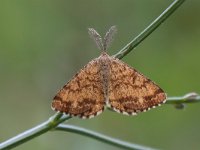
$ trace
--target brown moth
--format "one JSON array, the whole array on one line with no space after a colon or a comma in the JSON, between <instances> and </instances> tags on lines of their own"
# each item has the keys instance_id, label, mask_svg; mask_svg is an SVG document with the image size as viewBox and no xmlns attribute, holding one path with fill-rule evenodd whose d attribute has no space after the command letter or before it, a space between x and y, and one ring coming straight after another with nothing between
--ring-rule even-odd
<instances>
[{"instance_id":1,"label":"brown moth","mask_svg":"<svg viewBox=\"0 0 200 150\"><path fill-rule=\"evenodd\" d=\"M112 57L107 54L107 49L112 41L113 37L116 32L116 27L112 26L106 34L102 40L101 36L93 28L89 28L89 34L96 43L97 47L102 51L101 55L91 61L82 69L67 83L63 87L56 95L52 103L52 109L73 116L78 116L82 118L91 118L103 112L105 106L109 107L115 111L127 115L135 115L140 112L144 112L161 104L165 102L166 98L166 95L162 89L152 81L127 64L120 60Z\"/></svg>"}]
</instances>

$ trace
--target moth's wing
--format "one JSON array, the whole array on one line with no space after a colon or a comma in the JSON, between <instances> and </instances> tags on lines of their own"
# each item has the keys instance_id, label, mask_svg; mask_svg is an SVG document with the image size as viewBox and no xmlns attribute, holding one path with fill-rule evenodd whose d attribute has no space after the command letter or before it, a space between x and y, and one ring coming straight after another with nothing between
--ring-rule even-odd
<instances>
[{"instance_id":1,"label":"moth's wing","mask_svg":"<svg viewBox=\"0 0 200 150\"><path fill-rule=\"evenodd\" d=\"M142 112L148 110L153 107L160 105L160 104L165 102L166 96L166 95L162 89L157 85L149 79L126 64L118 59L112 58L110 58L110 76L109 95L109 99L107 103L107 105L111 107L114 110L121 113L129 115L134 115L139 112Z\"/></svg>"},{"instance_id":2,"label":"moth's wing","mask_svg":"<svg viewBox=\"0 0 200 150\"><path fill-rule=\"evenodd\" d=\"M90 62L73 77L57 94L54 98L53 102L52 103L52 108L57 111L74 116L79 116L82 118L90 118L101 113L103 111L105 102L104 99L103 89L102 86L99 67L98 59L99 58L95 59Z\"/></svg>"}]
</instances>

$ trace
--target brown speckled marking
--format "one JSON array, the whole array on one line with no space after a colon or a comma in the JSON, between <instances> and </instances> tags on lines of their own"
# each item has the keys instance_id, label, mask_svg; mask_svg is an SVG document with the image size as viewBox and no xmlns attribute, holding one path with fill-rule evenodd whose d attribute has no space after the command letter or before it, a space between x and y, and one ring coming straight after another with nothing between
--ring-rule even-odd
<instances>
[{"instance_id":1,"label":"brown speckled marking","mask_svg":"<svg viewBox=\"0 0 200 150\"><path fill-rule=\"evenodd\" d=\"M52 103L52 108L53 108L58 111L67 113L74 116L79 115L88 117L99 112L100 111L102 111L105 103L104 99L104 95L103 88L101 82L101 78L99 72L99 66L98 59L94 59L89 63L82 69L81 69L79 73L74 76L57 94L54 98L54 100Z\"/></svg>"},{"instance_id":2,"label":"brown speckled marking","mask_svg":"<svg viewBox=\"0 0 200 150\"><path fill-rule=\"evenodd\" d=\"M110 57L110 82L111 80L109 87L109 103L111 107L111 108L115 108L115 110L119 110L119 112L128 112L126 113L130 114L133 112L141 112L145 110L149 110L149 108L156 106L161 103L166 99L166 95L162 89L149 79L147 78L143 75L123 62L117 59Z\"/></svg>"}]
</instances>

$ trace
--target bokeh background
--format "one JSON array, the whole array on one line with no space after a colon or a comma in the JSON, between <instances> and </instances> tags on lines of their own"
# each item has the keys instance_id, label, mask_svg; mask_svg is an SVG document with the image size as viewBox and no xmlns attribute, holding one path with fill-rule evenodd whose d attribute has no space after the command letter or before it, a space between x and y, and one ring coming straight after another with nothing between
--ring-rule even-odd
<instances>
[{"instance_id":1,"label":"bokeh background","mask_svg":"<svg viewBox=\"0 0 200 150\"><path fill-rule=\"evenodd\" d=\"M85 1L69 0L29 0L31 1L23 0L14 1L8 0L1 0L0 3L0 115L0 142L12 137L46 120L55 113L50 107L52 99L57 91L81 68L89 61L94 58L99 56L100 52L88 35L87 30L88 27L93 27L102 34L112 25L117 25L118 29L118 33L109 51L110 55L114 54L124 46L137 35L167 7L173 0L117 0L89 0ZM169 96L180 96L190 92L195 92L200 93L200 71L199 67L200 47L200 1L196 0L191 0L185 2L176 12L149 37L132 52L122 59L127 63L141 72L161 86ZM160 149L173 150L179 149L184 150L192 149L195 150L200 149L200 145L199 141L200 137L200 104L196 103L187 105L184 110L177 110L171 105L165 105L134 117L129 117L106 110L102 115L90 120L81 120L77 118L71 119L68 124L76 125L127 141ZM17 150L33 150L37 149L52 150L56 149L85 150L100 150L104 149L115 150L120 150L121 148L114 147L100 142L93 139L70 133L54 131L44 134L14 149Z\"/></svg>"}]
</instances>

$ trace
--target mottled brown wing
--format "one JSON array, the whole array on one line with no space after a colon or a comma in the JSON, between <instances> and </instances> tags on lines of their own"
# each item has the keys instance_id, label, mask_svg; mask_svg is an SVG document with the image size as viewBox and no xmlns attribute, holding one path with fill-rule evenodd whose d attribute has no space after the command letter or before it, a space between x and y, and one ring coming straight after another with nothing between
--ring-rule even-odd
<instances>
[{"instance_id":1,"label":"mottled brown wing","mask_svg":"<svg viewBox=\"0 0 200 150\"><path fill-rule=\"evenodd\" d=\"M95 59L90 62L73 77L57 94L54 98L53 102L52 103L52 108L57 111L74 116L78 116L82 118L91 118L96 115L100 114L103 111L105 102L104 99L103 91L99 69L98 59Z\"/></svg>"},{"instance_id":2,"label":"mottled brown wing","mask_svg":"<svg viewBox=\"0 0 200 150\"><path fill-rule=\"evenodd\" d=\"M121 113L129 115L134 115L138 113L138 112L142 112L148 110L153 107L160 105L160 104L165 102L166 96L166 95L162 89L148 78L138 72L134 69L130 67L126 64L118 59L110 58L110 75L109 96L109 100L107 103L108 107L109 106L114 110Z\"/></svg>"}]
</instances>

